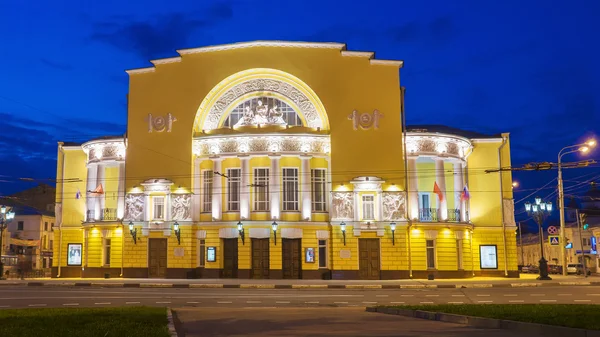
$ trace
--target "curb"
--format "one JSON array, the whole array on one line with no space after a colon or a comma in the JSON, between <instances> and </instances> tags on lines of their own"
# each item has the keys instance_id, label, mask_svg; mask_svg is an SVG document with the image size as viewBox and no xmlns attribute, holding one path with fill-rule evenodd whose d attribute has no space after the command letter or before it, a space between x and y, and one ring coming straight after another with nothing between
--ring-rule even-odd
<instances>
[{"instance_id":1,"label":"curb","mask_svg":"<svg viewBox=\"0 0 600 337\"><path fill-rule=\"evenodd\" d=\"M172 311L171 308L167 308L166 310L168 323L167 325L170 337L178 337L178 334L175 328Z\"/></svg>"},{"instance_id":2,"label":"curb","mask_svg":"<svg viewBox=\"0 0 600 337\"><path fill-rule=\"evenodd\" d=\"M529 335L542 335L546 337L561 337L565 336L576 337L600 337L600 331L540 324L488 318L425 311L395 308L373 307L367 307L365 311L371 312L402 316L450 323L461 324L477 328L492 329L501 329L519 332Z\"/></svg>"}]
</instances>

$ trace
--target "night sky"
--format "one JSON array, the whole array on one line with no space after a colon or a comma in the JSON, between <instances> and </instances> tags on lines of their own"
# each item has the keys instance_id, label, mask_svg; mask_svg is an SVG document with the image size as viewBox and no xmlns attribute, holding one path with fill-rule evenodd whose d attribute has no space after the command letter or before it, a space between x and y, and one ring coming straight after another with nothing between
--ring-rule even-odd
<instances>
[{"instance_id":1,"label":"night sky","mask_svg":"<svg viewBox=\"0 0 600 337\"><path fill-rule=\"evenodd\" d=\"M177 56L175 49L257 40L285 40L347 43L349 50L376 51L376 58L405 60L400 82L407 88L406 107L408 124L441 124L486 133L510 132L513 166L531 162L556 161L556 155L563 146L575 144L596 133L600 124L600 69L599 65L600 1L517 0L395 1L328 1L208 1L129 1L117 0L87 1L83 0L63 1L4 0L0 2L0 119L0 196L30 186L18 181L18 177L55 178L57 140L80 141L103 135L117 135L125 132L128 79L125 69L150 66L149 59ZM521 199L553 179L557 171L544 172L523 172L513 175L520 183L515 199ZM589 168L566 172L571 193L581 193L590 188L586 181L600 175L599 165ZM553 192L555 181L536 194L546 196ZM585 157L570 154L565 160L577 160ZM585 158L600 158L600 149ZM517 214L523 205L517 204Z\"/></svg>"}]
</instances>

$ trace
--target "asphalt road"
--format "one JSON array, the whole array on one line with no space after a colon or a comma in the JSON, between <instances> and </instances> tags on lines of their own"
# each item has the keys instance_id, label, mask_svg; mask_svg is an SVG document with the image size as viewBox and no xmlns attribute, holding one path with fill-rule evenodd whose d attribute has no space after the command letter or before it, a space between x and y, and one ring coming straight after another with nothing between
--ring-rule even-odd
<instances>
[{"instance_id":1,"label":"asphalt road","mask_svg":"<svg viewBox=\"0 0 600 337\"><path fill-rule=\"evenodd\" d=\"M211 289L145 288L47 287L5 286L0 288L0 308L63 307L91 307L141 305L179 307L234 307L238 308L255 307L360 307L376 305L425 304L486 304L490 303L501 304L537 303L546 304L594 304L600 302L600 286L579 286L504 288L421 289L262 289Z\"/></svg>"}]
</instances>

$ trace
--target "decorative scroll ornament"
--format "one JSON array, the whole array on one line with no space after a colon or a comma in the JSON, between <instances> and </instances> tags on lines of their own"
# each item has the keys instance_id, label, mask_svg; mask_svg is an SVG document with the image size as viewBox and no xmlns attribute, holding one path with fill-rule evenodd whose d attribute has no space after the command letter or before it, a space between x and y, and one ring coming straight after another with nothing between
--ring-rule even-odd
<instances>
[{"instance_id":1,"label":"decorative scroll ornament","mask_svg":"<svg viewBox=\"0 0 600 337\"><path fill-rule=\"evenodd\" d=\"M374 110L373 113L360 113L355 109L348 117L348 119L353 121L353 126L354 130L358 130L360 126L360 129L367 130L372 128L377 129L379 128L379 119L385 116L377 110Z\"/></svg>"},{"instance_id":2,"label":"decorative scroll ornament","mask_svg":"<svg viewBox=\"0 0 600 337\"><path fill-rule=\"evenodd\" d=\"M172 194L172 220L177 221L182 221L191 220L190 205L191 207L191 198L190 194Z\"/></svg>"},{"instance_id":3,"label":"decorative scroll ornament","mask_svg":"<svg viewBox=\"0 0 600 337\"><path fill-rule=\"evenodd\" d=\"M127 194L125 201L125 214L124 219L131 221L143 221L144 207L144 194Z\"/></svg>"},{"instance_id":4,"label":"decorative scroll ornament","mask_svg":"<svg viewBox=\"0 0 600 337\"><path fill-rule=\"evenodd\" d=\"M333 196L332 201L333 205L332 210L332 219L341 220L353 220L354 216L354 200L352 192L335 192L331 195Z\"/></svg>"},{"instance_id":5,"label":"decorative scroll ornament","mask_svg":"<svg viewBox=\"0 0 600 337\"><path fill-rule=\"evenodd\" d=\"M396 221L405 220L406 208L406 200L405 196L403 192L385 192L382 194L383 214L383 221Z\"/></svg>"},{"instance_id":6,"label":"decorative scroll ornament","mask_svg":"<svg viewBox=\"0 0 600 337\"><path fill-rule=\"evenodd\" d=\"M153 116L150 112L147 117L148 127L148 132L150 133L154 131L161 132L166 131L171 133L173 124L177 120L170 112L165 116Z\"/></svg>"},{"instance_id":7,"label":"decorative scroll ornament","mask_svg":"<svg viewBox=\"0 0 600 337\"><path fill-rule=\"evenodd\" d=\"M263 104L262 100L259 99L257 102L257 106L253 109L247 105L242 116L238 122L233 126L236 127L244 126L267 125L279 125L283 126L288 125L283 118L283 112L277 111L278 107L277 105L270 107Z\"/></svg>"}]
</instances>

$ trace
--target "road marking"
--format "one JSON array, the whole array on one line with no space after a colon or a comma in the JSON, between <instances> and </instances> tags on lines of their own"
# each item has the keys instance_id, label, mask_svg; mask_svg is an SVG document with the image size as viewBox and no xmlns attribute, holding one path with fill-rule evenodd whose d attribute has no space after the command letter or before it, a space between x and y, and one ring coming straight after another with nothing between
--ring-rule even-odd
<instances>
[{"instance_id":1,"label":"road marking","mask_svg":"<svg viewBox=\"0 0 600 337\"><path fill-rule=\"evenodd\" d=\"M317 304L320 302L318 301L311 301L307 302L304 303L308 304Z\"/></svg>"},{"instance_id":2,"label":"road marking","mask_svg":"<svg viewBox=\"0 0 600 337\"><path fill-rule=\"evenodd\" d=\"M43 307L47 305L48 304L31 304L27 306L31 307Z\"/></svg>"},{"instance_id":3,"label":"road marking","mask_svg":"<svg viewBox=\"0 0 600 337\"><path fill-rule=\"evenodd\" d=\"M557 302L557 300L540 300L540 302Z\"/></svg>"},{"instance_id":4,"label":"road marking","mask_svg":"<svg viewBox=\"0 0 600 337\"><path fill-rule=\"evenodd\" d=\"M346 304L349 302L334 302L334 304Z\"/></svg>"},{"instance_id":5,"label":"road marking","mask_svg":"<svg viewBox=\"0 0 600 337\"><path fill-rule=\"evenodd\" d=\"M96 305L109 305L112 303L108 302L101 302L97 303L93 303Z\"/></svg>"},{"instance_id":6,"label":"road marking","mask_svg":"<svg viewBox=\"0 0 600 337\"><path fill-rule=\"evenodd\" d=\"M530 294L530 296L546 296L546 294Z\"/></svg>"},{"instance_id":7,"label":"road marking","mask_svg":"<svg viewBox=\"0 0 600 337\"><path fill-rule=\"evenodd\" d=\"M229 301L219 301L216 303L221 304L230 304L233 302Z\"/></svg>"},{"instance_id":8,"label":"road marking","mask_svg":"<svg viewBox=\"0 0 600 337\"><path fill-rule=\"evenodd\" d=\"M63 306L77 306L80 304L78 303L67 303L63 304Z\"/></svg>"},{"instance_id":9,"label":"road marking","mask_svg":"<svg viewBox=\"0 0 600 337\"><path fill-rule=\"evenodd\" d=\"M516 294L504 294L505 297L515 297L519 295Z\"/></svg>"},{"instance_id":10,"label":"road marking","mask_svg":"<svg viewBox=\"0 0 600 337\"><path fill-rule=\"evenodd\" d=\"M168 301L163 301L165 302L156 302L156 304L169 304L172 302Z\"/></svg>"},{"instance_id":11,"label":"road marking","mask_svg":"<svg viewBox=\"0 0 600 337\"><path fill-rule=\"evenodd\" d=\"M277 304L288 304L291 302L287 301L276 301Z\"/></svg>"},{"instance_id":12,"label":"road marking","mask_svg":"<svg viewBox=\"0 0 600 337\"><path fill-rule=\"evenodd\" d=\"M478 303L493 303L493 301L478 301Z\"/></svg>"},{"instance_id":13,"label":"road marking","mask_svg":"<svg viewBox=\"0 0 600 337\"><path fill-rule=\"evenodd\" d=\"M361 302L364 304L375 304L378 302Z\"/></svg>"},{"instance_id":14,"label":"road marking","mask_svg":"<svg viewBox=\"0 0 600 337\"><path fill-rule=\"evenodd\" d=\"M392 304L403 304L406 302L389 302Z\"/></svg>"},{"instance_id":15,"label":"road marking","mask_svg":"<svg viewBox=\"0 0 600 337\"><path fill-rule=\"evenodd\" d=\"M1 308L6 308L11 307L7 305L3 305L1 306L0 307Z\"/></svg>"},{"instance_id":16,"label":"road marking","mask_svg":"<svg viewBox=\"0 0 600 337\"><path fill-rule=\"evenodd\" d=\"M140 302L126 302L126 304L140 304Z\"/></svg>"},{"instance_id":17,"label":"road marking","mask_svg":"<svg viewBox=\"0 0 600 337\"><path fill-rule=\"evenodd\" d=\"M401 297L412 297L415 295L401 295Z\"/></svg>"},{"instance_id":18,"label":"road marking","mask_svg":"<svg viewBox=\"0 0 600 337\"><path fill-rule=\"evenodd\" d=\"M465 302L448 302L448 304L462 304Z\"/></svg>"},{"instance_id":19,"label":"road marking","mask_svg":"<svg viewBox=\"0 0 600 337\"><path fill-rule=\"evenodd\" d=\"M556 294L559 296L572 296L572 294Z\"/></svg>"},{"instance_id":20,"label":"road marking","mask_svg":"<svg viewBox=\"0 0 600 337\"><path fill-rule=\"evenodd\" d=\"M420 302L420 304L432 304L435 302Z\"/></svg>"},{"instance_id":21,"label":"road marking","mask_svg":"<svg viewBox=\"0 0 600 337\"><path fill-rule=\"evenodd\" d=\"M426 297L439 297L439 295L426 295Z\"/></svg>"},{"instance_id":22,"label":"road marking","mask_svg":"<svg viewBox=\"0 0 600 337\"><path fill-rule=\"evenodd\" d=\"M190 301L192 302L185 302L188 304L197 304L201 302Z\"/></svg>"},{"instance_id":23,"label":"road marking","mask_svg":"<svg viewBox=\"0 0 600 337\"><path fill-rule=\"evenodd\" d=\"M376 297L389 297L389 295L376 295Z\"/></svg>"},{"instance_id":24,"label":"road marking","mask_svg":"<svg viewBox=\"0 0 600 337\"><path fill-rule=\"evenodd\" d=\"M246 301L246 303L251 304L258 304L262 302L260 301Z\"/></svg>"},{"instance_id":25,"label":"road marking","mask_svg":"<svg viewBox=\"0 0 600 337\"><path fill-rule=\"evenodd\" d=\"M509 300L509 303L522 303L525 301L523 300Z\"/></svg>"},{"instance_id":26,"label":"road marking","mask_svg":"<svg viewBox=\"0 0 600 337\"><path fill-rule=\"evenodd\" d=\"M586 296L600 296L600 294L586 294Z\"/></svg>"},{"instance_id":27,"label":"road marking","mask_svg":"<svg viewBox=\"0 0 600 337\"><path fill-rule=\"evenodd\" d=\"M452 295L452 297L465 297L465 295Z\"/></svg>"},{"instance_id":28,"label":"road marking","mask_svg":"<svg viewBox=\"0 0 600 337\"><path fill-rule=\"evenodd\" d=\"M591 300L574 300L574 302L591 302Z\"/></svg>"},{"instance_id":29,"label":"road marking","mask_svg":"<svg viewBox=\"0 0 600 337\"><path fill-rule=\"evenodd\" d=\"M488 294L478 294L475 296L480 297L490 297L490 295Z\"/></svg>"}]
</instances>

